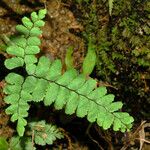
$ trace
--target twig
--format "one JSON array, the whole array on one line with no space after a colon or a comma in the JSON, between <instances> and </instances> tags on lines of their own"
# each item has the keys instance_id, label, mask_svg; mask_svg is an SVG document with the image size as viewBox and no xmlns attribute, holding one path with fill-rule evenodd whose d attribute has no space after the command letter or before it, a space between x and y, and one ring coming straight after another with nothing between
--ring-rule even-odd
<instances>
[{"instance_id":1,"label":"twig","mask_svg":"<svg viewBox=\"0 0 150 150\"><path fill-rule=\"evenodd\" d=\"M32 132L32 150L34 147L34 129Z\"/></svg>"},{"instance_id":2,"label":"twig","mask_svg":"<svg viewBox=\"0 0 150 150\"><path fill-rule=\"evenodd\" d=\"M143 142L150 144L150 141L144 139L138 138L134 138L141 141L145 141Z\"/></svg>"},{"instance_id":3,"label":"twig","mask_svg":"<svg viewBox=\"0 0 150 150\"><path fill-rule=\"evenodd\" d=\"M97 146L101 149L99 150L104 150L104 148L100 145L98 141L94 140L92 136L90 134L90 129L92 125L93 124L89 124L88 129L87 127L86 133L93 142L97 144Z\"/></svg>"},{"instance_id":4,"label":"twig","mask_svg":"<svg viewBox=\"0 0 150 150\"><path fill-rule=\"evenodd\" d=\"M70 143L72 143L70 138L67 133L63 128L60 128L60 132L61 130L68 141L68 150L73 150L72 144Z\"/></svg>"},{"instance_id":5,"label":"twig","mask_svg":"<svg viewBox=\"0 0 150 150\"><path fill-rule=\"evenodd\" d=\"M116 90L118 90L118 88L114 87L115 86L108 84L110 83L98 82L98 86L101 86L110 87Z\"/></svg>"}]
</instances>

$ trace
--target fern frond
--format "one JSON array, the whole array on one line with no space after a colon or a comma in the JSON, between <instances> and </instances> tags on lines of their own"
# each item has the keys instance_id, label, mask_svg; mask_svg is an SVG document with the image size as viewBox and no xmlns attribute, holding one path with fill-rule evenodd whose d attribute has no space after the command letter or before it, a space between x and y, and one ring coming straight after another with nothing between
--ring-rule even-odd
<instances>
[{"instance_id":1,"label":"fern frond","mask_svg":"<svg viewBox=\"0 0 150 150\"><path fill-rule=\"evenodd\" d=\"M17 131L19 136L23 136L27 122L25 118L28 116L29 105L28 102L32 101L36 102L43 101L46 106L50 105L54 103L55 108L59 110L65 107L65 114L71 114L76 113L78 117L83 117L87 116L87 119L91 122L97 122L97 124L105 129L109 129L112 125L115 132L120 130L123 132L131 128L133 119L128 113L118 111L122 108L122 102L114 102L114 95L110 94L107 94L107 91L105 87L97 87L97 83L94 79L90 78L87 79L84 74L80 74L74 69L67 70L63 75L62 72L62 64L60 60L50 61L47 57L43 56L38 60L35 56L39 51L39 47L40 41L38 37L41 33L39 27L44 25L44 23L41 19L45 17L46 10L40 10L37 15L34 11L31 15L32 21L26 17L22 19L23 25L17 26L17 30L24 35L15 39L15 44L8 47L6 51L10 54L15 55L14 57L6 60L5 64L8 69L13 69L13 68L25 65L28 75L25 79L20 75L13 73L8 74L5 79L7 84L4 89L4 93L8 95L4 99L6 103L11 105L6 109L7 114L12 114L11 121L17 121ZM55 135L53 140L48 138L49 141L41 141L42 146L45 142L50 144L55 139ZM50 128L46 133L50 131L55 133L55 129ZM46 125L42 121L41 124Z\"/></svg>"},{"instance_id":2,"label":"fern frond","mask_svg":"<svg viewBox=\"0 0 150 150\"><path fill-rule=\"evenodd\" d=\"M75 69L66 71L63 75L61 75L61 71L60 64L56 65L54 69L53 64L53 63L56 64L57 60L52 63L49 67L49 71L46 66L44 65L48 63L49 59L43 56L40 59L35 72L32 76L37 77L39 81L45 80L45 85L43 85L43 88L45 88L42 93L43 93L41 97L39 97L44 99L44 101L45 105L49 105L53 102L56 109L62 109L65 105L65 112L68 114L72 114L76 112L77 116L79 117L83 117L87 116L87 119L91 122L97 121L98 125L103 127L104 129L108 129L112 125L114 125L114 130L117 131L119 130L124 131L129 128L130 128L132 121L133 123L133 118L126 113L120 112L116 112L123 107L121 102L113 102L114 100L114 95L110 94L107 95L107 92L105 87L101 87L97 88L95 80L91 78L87 79L81 74L80 76ZM44 74L41 75L38 69L39 63L43 71L45 67L45 76ZM50 67L53 67L53 76L49 76L52 68ZM36 91L36 93L40 93L42 91ZM45 89L46 93L44 95L44 91ZM54 94L52 97L52 93ZM33 99L34 101L34 97L33 95ZM44 71L41 72L42 74ZM43 64L41 63L44 62Z\"/></svg>"},{"instance_id":3,"label":"fern frond","mask_svg":"<svg viewBox=\"0 0 150 150\"><path fill-rule=\"evenodd\" d=\"M19 75L14 73L9 73L5 79L7 83L7 86L5 86L4 91L8 96L4 97L6 98L4 99L7 104L12 104L6 109L6 113L12 115L11 117L11 121L13 122L17 121L17 131L21 137L23 134L25 130L24 126L26 126L27 122L24 118L28 116L28 112L29 106L27 102L30 98L30 96L27 92L27 94L23 91L22 90L22 85L24 81L24 79L23 77Z\"/></svg>"},{"instance_id":4,"label":"fern frond","mask_svg":"<svg viewBox=\"0 0 150 150\"><path fill-rule=\"evenodd\" d=\"M40 52L40 48L39 47L40 43L41 43L39 38L37 37L42 34L42 30L41 32L40 27L44 26L44 21L42 20L45 16L46 12L45 8L44 10L39 10L39 13L33 12L31 15L31 19L27 18L28 17L23 17L22 20L23 25L18 25L16 26L16 30L22 34L22 35L17 38L13 41L13 44L6 49L6 52L11 55L16 56L5 61L5 66L9 69L14 69L14 68L23 66L25 64L33 64L37 62L37 60L35 56L34 55ZM34 62L33 60L34 57Z\"/></svg>"},{"instance_id":5,"label":"fern frond","mask_svg":"<svg viewBox=\"0 0 150 150\"><path fill-rule=\"evenodd\" d=\"M35 144L42 145L44 145L49 144L49 145L53 144L53 143L56 139L60 139L63 138L63 134L60 131L56 126L50 124L46 124L45 121L41 121L37 122L33 122L29 123L29 128L30 126L31 131L34 131L34 138L33 136L35 143Z\"/></svg>"},{"instance_id":6,"label":"fern frond","mask_svg":"<svg viewBox=\"0 0 150 150\"><path fill-rule=\"evenodd\" d=\"M122 112L117 111L122 108L122 102L114 102L114 95L111 94L107 94L107 91L105 87L101 87L97 88L95 80L91 78L87 79L81 74L79 75L76 70L73 69L66 71L62 76L61 71L62 68L60 60L55 60L54 62L50 62L50 60L43 55L39 60L34 72L34 73L27 77L22 86L22 88L17 89L17 92L25 93L26 97L26 102L31 100L38 102L43 100L45 105L51 105L53 102L56 109L62 109L65 105L65 110L66 114L71 114L76 113L78 117L83 117L87 116L87 119L91 122L97 122L97 124L105 129L110 128L113 124L113 129L118 132L120 129L123 133L126 129L130 129L133 119L128 113ZM20 99L21 102L25 100ZM18 90L22 89L22 91ZM6 93L9 94L9 92ZM6 101L7 103L7 98Z\"/></svg>"}]
</instances>

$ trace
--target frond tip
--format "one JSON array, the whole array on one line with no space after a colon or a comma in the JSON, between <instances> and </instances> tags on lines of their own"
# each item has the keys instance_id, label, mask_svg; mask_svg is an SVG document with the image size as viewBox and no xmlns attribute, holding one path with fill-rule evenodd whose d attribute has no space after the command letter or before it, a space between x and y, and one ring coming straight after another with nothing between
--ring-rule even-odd
<instances>
[{"instance_id":1,"label":"frond tip","mask_svg":"<svg viewBox=\"0 0 150 150\"><path fill-rule=\"evenodd\" d=\"M14 39L12 45L7 48L6 51L9 54L13 55L15 57L6 60L5 63L6 68L11 69L18 68L16 67L21 67L25 64L34 63L38 62L34 55L40 52L40 50L39 46L41 42L38 36L42 34L40 27L44 26L45 23L42 19L45 17L46 13L46 9L42 9L44 10L39 10L39 11L38 15L36 12L31 13L31 19L26 17L23 17L22 20L22 25L18 25L16 26L16 30L22 34L22 35ZM34 56L34 60L33 62L33 58ZM32 60L32 62L30 61L28 60Z\"/></svg>"}]
</instances>

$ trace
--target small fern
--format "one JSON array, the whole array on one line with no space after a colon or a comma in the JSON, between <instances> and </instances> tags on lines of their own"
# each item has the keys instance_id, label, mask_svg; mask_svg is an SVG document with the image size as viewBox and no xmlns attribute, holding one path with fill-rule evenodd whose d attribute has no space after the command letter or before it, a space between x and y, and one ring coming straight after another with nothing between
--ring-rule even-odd
<instances>
[{"instance_id":1,"label":"small fern","mask_svg":"<svg viewBox=\"0 0 150 150\"><path fill-rule=\"evenodd\" d=\"M32 122L28 123L28 127L27 134L28 132L27 136L23 137L15 136L10 139L9 143L10 144L6 143L8 145L9 149L14 150L34 150L36 149L35 144L45 146L43 145L49 144L49 145L53 144L53 142L57 139L63 138L63 134L56 128L56 126L50 124L46 124L45 121L41 121L37 122Z\"/></svg>"},{"instance_id":2,"label":"small fern","mask_svg":"<svg viewBox=\"0 0 150 150\"><path fill-rule=\"evenodd\" d=\"M108 0L109 6L109 13L111 17L112 14L113 4L114 0Z\"/></svg>"},{"instance_id":3,"label":"small fern","mask_svg":"<svg viewBox=\"0 0 150 150\"><path fill-rule=\"evenodd\" d=\"M37 102L43 101L45 106L50 106L53 102L55 108L59 110L65 108L65 113L70 115L74 113L79 117L83 117L87 116L88 121L93 122L97 121L97 124L105 129L109 129L113 125L114 131L120 131L124 132L130 129L132 125L133 119L128 113L124 112L118 112L122 107L122 102L114 102L114 94L107 94L107 91L105 87L97 87L97 81L91 78L86 78L83 74L79 74L75 69L71 69L67 70L63 75L62 72L62 65L60 60L50 61L47 57L43 56L38 59L34 56L39 52L40 41L38 37L41 33L40 27L44 25L44 22L40 19L43 19L46 13L46 10L39 10L38 16L34 11L31 15L31 20L25 17L22 19L23 25L17 26L17 30L22 34L15 42L14 45L7 48L6 51L10 54L14 55L13 57L5 61L5 65L8 69L12 69L20 66L24 66L29 76L25 77L15 73L11 73L6 76L5 80L7 84L4 89L4 93L8 95L4 99L6 103L11 105L6 109L6 114L11 114L11 121L17 121L17 129L19 136L23 136L27 122L26 117L28 117L29 104L28 103L32 101ZM53 138L51 136L51 141L45 141L41 140L40 144L51 143ZM49 131L55 132L55 129L49 127ZM45 123L41 121L40 125L45 125ZM30 125L34 127L34 123ZM41 138L41 136L37 136L37 138ZM57 134L56 132L55 135L58 138ZM45 132L48 134L48 131Z\"/></svg>"},{"instance_id":4,"label":"small fern","mask_svg":"<svg viewBox=\"0 0 150 150\"><path fill-rule=\"evenodd\" d=\"M57 126L50 125L45 123L45 121L41 121L39 122L33 122L29 123L30 130L34 132L34 137L33 137L35 144L42 145L44 145L49 144L49 145L53 144L53 143L56 139L60 139L64 136L63 135L56 127Z\"/></svg>"}]
</instances>

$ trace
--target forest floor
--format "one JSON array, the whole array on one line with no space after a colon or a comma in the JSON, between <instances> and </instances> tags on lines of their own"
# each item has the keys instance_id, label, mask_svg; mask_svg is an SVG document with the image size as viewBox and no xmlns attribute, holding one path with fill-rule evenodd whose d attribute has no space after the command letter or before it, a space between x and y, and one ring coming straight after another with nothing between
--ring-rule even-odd
<instances>
[{"instance_id":1,"label":"forest floor","mask_svg":"<svg viewBox=\"0 0 150 150\"><path fill-rule=\"evenodd\" d=\"M44 119L55 124L60 127L65 131L65 139L55 142L50 149L59 149L65 150L69 149L76 150L123 150L127 149L132 150L149 150L150 146L148 142L148 138L150 137L150 124L145 121L140 122L136 122L132 131L128 133L115 133L111 130L105 131L100 128L95 124L89 124L86 119L78 119L75 115L69 116L65 115L64 111L57 111L52 108L45 107L41 104L37 109L37 106L32 106L30 110L32 116L37 117L40 121L40 119ZM44 55L52 59L60 58L64 62L66 51L70 46L74 47L73 55L75 68L80 71L81 67L86 51L86 47L84 39L80 35L84 28L81 22L80 23L72 11L71 2L63 3L59 1L48 1L46 5L48 12L46 19L46 23L42 30L43 30L41 49L42 50L39 56ZM36 11L44 7L43 2L45 1L39 0L37 3L33 0L28 0L28 1L19 3L17 0L14 2L10 0L2 0L0 3L0 32L1 36L6 36L10 37L16 34L15 26L21 22L21 18L26 15L28 16L32 11ZM2 90L4 86L4 77L8 74L8 70L4 66L4 61L8 56L3 50L2 52L2 45L0 48L0 136L6 137L8 139L12 137L15 132L14 124L10 123L9 116L5 114L6 105L3 100L4 96ZM0 40L0 45L4 44L4 40ZM49 113L49 116L44 115Z\"/></svg>"}]
</instances>

